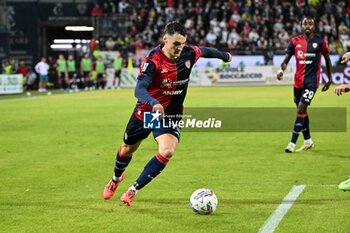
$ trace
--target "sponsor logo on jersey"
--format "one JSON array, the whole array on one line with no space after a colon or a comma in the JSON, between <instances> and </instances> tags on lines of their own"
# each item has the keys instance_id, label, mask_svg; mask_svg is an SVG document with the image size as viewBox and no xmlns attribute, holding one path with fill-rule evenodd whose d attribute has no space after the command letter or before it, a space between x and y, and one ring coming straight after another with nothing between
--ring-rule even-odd
<instances>
[{"instance_id":1,"label":"sponsor logo on jersey","mask_svg":"<svg viewBox=\"0 0 350 233\"><path fill-rule=\"evenodd\" d=\"M302 59L304 58L304 54L303 51L299 50L297 52L297 58Z\"/></svg>"},{"instance_id":2,"label":"sponsor logo on jersey","mask_svg":"<svg viewBox=\"0 0 350 233\"><path fill-rule=\"evenodd\" d=\"M314 57L317 55L314 53L305 53L304 55L307 57Z\"/></svg>"},{"instance_id":3,"label":"sponsor logo on jersey","mask_svg":"<svg viewBox=\"0 0 350 233\"><path fill-rule=\"evenodd\" d=\"M188 83L189 79L184 79L186 80L182 80L174 81L173 84L176 85L182 85Z\"/></svg>"},{"instance_id":4,"label":"sponsor logo on jersey","mask_svg":"<svg viewBox=\"0 0 350 233\"><path fill-rule=\"evenodd\" d=\"M145 72L149 64L147 61L146 63L144 63L143 67L141 72Z\"/></svg>"},{"instance_id":5,"label":"sponsor logo on jersey","mask_svg":"<svg viewBox=\"0 0 350 233\"><path fill-rule=\"evenodd\" d=\"M172 80L169 78L162 80L161 88L171 88L172 86Z\"/></svg>"},{"instance_id":6,"label":"sponsor logo on jersey","mask_svg":"<svg viewBox=\"0 0 350 233\"><path fill-rule=\"evenodd\" d=\"M174 90L172 91L163 91L162 94L167 95L179 95L184 91L182 90Z\"/></svg>"},{"instance_id":7,"label":"sponsor logo on jersey","mask_svg":"<svg viewBox=\"0 0 350 233\"><path fill-rule=\"evenodd\" d=\"M298 63L303 65L304 64L309 65L307 64L312 64L312 61L308 60L304 60L302 61L298 61L300 62Z\"/></svg>"},{"instance_id":8,"label":"sponsor logo on jersey","mask_svg":"<svg viewBox=\"0 0 350 233\"><path fill-rule=\"evenodd\" d=\"M185 65L189 70L191 66L191 61L189 60L188 59L185 63Z\"/></svg>"},{"instance_id":9,"label":"sponsor logo on jersey","mask_svg":"<svg viewBox=\"0 0 350 233\"><path fill-rule=\"evenodd\" d=\"M296 48L303 47L299 44L297 44Z\"/></svg>"},{"instance_id":10,"label":"sponsor logo on jersey","mask_svg":"<svg viewBox=\"0 0 350 233\"><path fill-rule=\"evenodd\" d=\"M161 73L168 73L170 71L166 70L161 70Z\"/></svg>"}]
</instances>

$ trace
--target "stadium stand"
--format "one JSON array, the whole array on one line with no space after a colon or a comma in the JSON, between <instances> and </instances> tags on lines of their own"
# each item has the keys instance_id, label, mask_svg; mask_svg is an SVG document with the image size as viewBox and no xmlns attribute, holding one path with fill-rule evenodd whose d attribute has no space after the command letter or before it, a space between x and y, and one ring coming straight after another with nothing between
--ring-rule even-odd
<instances>
[{"instance_id":1,"label":"stadium stand","mask_svg":"<svg viewBox=\"0 0 350 233\"><path fill-rule=\"evenodd\" d=\"M105 35L101 32L100 39L103 42L111 36L116 40L115 49L133 53L138 48L149 49L155 42L160 40L162 35L162 29L167 21L178 20L183 22L188 31L188 43L215 47L223 51L231 51L235 54L264 54L267 50L273 50L275 54L282 54L291 36L300 33L300 17L306 14L316 17L318 33L327 37L330 45L331 52L341 54L350 47L349 31L350 23L350 3L343 1L279 1L275 0L261 1L208 1L171 1L114 1L110 0L101 2L103 6L103 17L122 14L127 16L124 20L125 26L123 30L111 30Z\"/></svg>"}]
</instances>

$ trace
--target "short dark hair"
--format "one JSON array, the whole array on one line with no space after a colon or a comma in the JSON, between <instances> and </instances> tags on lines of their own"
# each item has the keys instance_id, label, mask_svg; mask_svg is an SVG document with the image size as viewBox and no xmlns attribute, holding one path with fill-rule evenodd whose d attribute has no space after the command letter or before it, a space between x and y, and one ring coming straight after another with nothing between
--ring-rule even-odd
<instances>
[{"instance_id":1,"label":"short dark hair","mask_svg":"<svg viewBox=\"0 0 350 233\"><path fill-rule=\"evenodd\" d=\"M305 20L303 19L310 20L314 21L315 24L315 20L314 17L310 15L307 15L303 17L301 23L302 25L302 22Z\"/></svg>"},{"instance_id":2,"label":"short dark hair","mask_svg":"<svg viewBox=\"0 0 350 233\"><path fill-rule=\"evenodd\" d=\"M181 35L186 36L186 30L184 26L180 23L177 21L170 21L165 27L164 34L173 35L177 33Z\"/></svg>"}]
</instances>

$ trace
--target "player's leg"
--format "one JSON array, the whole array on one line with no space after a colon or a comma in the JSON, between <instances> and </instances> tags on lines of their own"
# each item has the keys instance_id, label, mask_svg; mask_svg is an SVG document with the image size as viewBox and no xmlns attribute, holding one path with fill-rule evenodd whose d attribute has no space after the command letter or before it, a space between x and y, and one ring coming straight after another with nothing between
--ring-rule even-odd
<instances>
[{"instance_id":1,"label":"player's leg","mask_svg":"<svg viewBox=\"0 0 350 233\"><path fill-rule=\"evenodd\" d=\"M299 152L301 151L305 151L313 148L314 147L314 143L311 137L309 125L309 117L307 113L307 110L305 110L305 114L304 121L302 128L302 132L304 137L304 142L302 146L299 149L295 150ZM304 89L303 93L301 97L301 102L303 102L306 106L306 107L310 105L313 98L316 92L316 89L312 88L307 88L309 89Z\"/></svg>"},{"instance_id":2,"label":"player's leg","mask_svg":"<svg viewBox=\"0 0 350 233\"><path fill-rule=\"evenodd\" d=\"M148 129L143 129L143 121L140 120L133 115L130 119L126 128L123 140L124 142L118 151L116 156L113 176L106 186L103 193L103 199L110 199L114 194L116 189L125 177L124 172L131 160L134 152L138 149L143 139L147 138L151 131Z\"/></svg>"},{"instance_id":3,"label":"player's leg","mask_svg":"<svg viewBox=\"0 0 350 233\"><path fill-rule=\"evenodd\" d=\"M285 148L285 152L289 153L294 152L295 148L295 145L298 139L300 133L302 129L304 122L304 118L306 117L306 113L307 105L301 102L299 102L296 118L293 129L292 136L291 140L287 147Z\"/></svg>"},{"instance_id":4,"label":"player's leg","mask_svg":"<svg viewBox=\"0 0 350 233\"><path fill-rule=\"evenodd\" d=\"M292 137L290 142L285 149L285 152L290 153L295 151L295 145L302 129L306 127L308 128L305 131L306 137L309 132L310 132L308 124L309 120L307 113L307 108L310 104L314 96L316 89L310 88L294 88L294 100L297 105L297 114L293 130ZM310 148L307 149L309 149L313 147L313 143L310 136L308 141ZM304 125L305 121L306 118L306 125ZM298 151L300 150L299 148Z\"/></svg>"},{"instance_id":5,"label":"player's leg","mask_svg":"<svg viewBox=\"0 0 350 233\"><path fill-rule=\"evenodd\" d=\"M121 201L128 206L130 206L132 201L139 190L146 186L150 182L161 173L174 153L177 145L179 141L179 134L169 133L162 134L156 137L157 131L154 135L156 140L158 144L158 153L147 163L142 172L135 182L121 197Z\"/></svg>"},{"instance_id":6,"label":"player's leg","mask_svg":"<svg viewBox=\"0 0 350 233\"><path fill-rule=\"evenodd\" d=\"M298 108L300 101L302 93L302 88L294 88L294 102L296 105L298 111ZM295 143L291 142L290 141L285 149L285 152L290 153L291 153L295 151Z\"/></svg>"},{"instance_id":7,"label":"player's leg","mask_svg":"<svg viewBox=\"0 0 350 233\"><path fill-rule=\"evenodd\" d=\"M119 184L123 181L125 176L124 172L126 168L130 162L132 158L133 153L136 151L141 143L141 141L140 141L133 145L128 145L124 143L122 145L119 149L117 153L115 163L113 176L106 186L103 193L103 198L107 200L108 199L109 199L114 195L115 191Z\"/></svg>"}]
</instances>

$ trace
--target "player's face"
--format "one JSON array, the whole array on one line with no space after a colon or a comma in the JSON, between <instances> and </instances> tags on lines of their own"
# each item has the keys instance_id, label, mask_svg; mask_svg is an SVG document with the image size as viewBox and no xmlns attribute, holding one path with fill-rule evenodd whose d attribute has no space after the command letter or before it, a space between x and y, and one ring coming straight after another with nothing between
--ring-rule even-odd
<instances>
[{"instance_id":1,"label":"player's face","mask_svg":"<svg viewBox=\"0 0 350 233\"><path fill-rule=\"evenodd\" d=\"M314 30L314 20L306 18L304 18L304 20L302 22L302 27L303 31L307 36L311 35L312 32L313 34Z\"/></svg>"},{"instance_id":2,"label":"player's face","mask_svg":"<svg viewBox=\"0 0 350 233\"><path fill-rule=\"evenodd\" d=\"M165 35L163 39L165 44L164 47L165 52L171 57L169 58L173 60L179 57L184 47L187 40L188 39L184 36L180 34L177 33L173 35Z\"/></svg>"}]
</instances>

